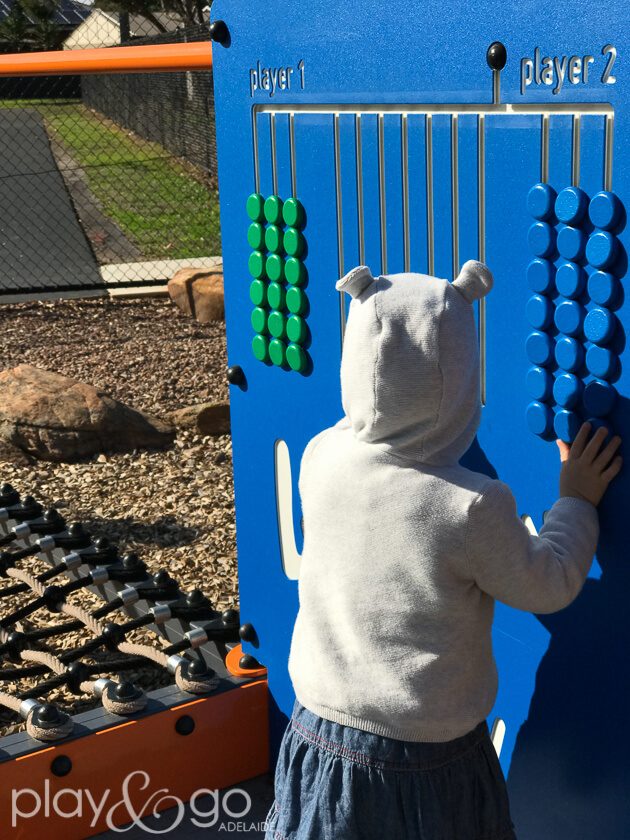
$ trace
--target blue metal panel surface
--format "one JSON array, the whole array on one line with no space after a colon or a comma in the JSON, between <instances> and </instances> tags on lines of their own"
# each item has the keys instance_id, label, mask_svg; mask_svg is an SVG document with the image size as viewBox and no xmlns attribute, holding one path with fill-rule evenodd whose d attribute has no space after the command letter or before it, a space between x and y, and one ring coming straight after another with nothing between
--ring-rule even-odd
<instances>
[{"instance_id":1,"label":"blue metal panel surface","mask_svg":"<svg viewBox=\"0 0 630 840\"><path fill-rule=\"evenodd\" d=\"M625 214L609 223L615 200L604 194L590 213L570 215L571 199L588 202L601 191L613 192L626 208L630 200L628 80L615 56L627 51L627 11L620 0L603 7L592 0L580 0L569 16L551 14L547 8L481 1L470 8L454 2L335 3L309 0L297 6L253 5L242 0L216 0L211 13L230 27L231 44L214 48L216 104L229 363L243 367L247 385L231 387L240 594L243 619L254 623L259 643L243 645L269 668L275 743L294 702L286 665L297 600L296 581L286 578L282 561L287 534L279 526L277 485L289 479L276 460L276 442L285 440L290 454L294 549L302 549L297 481L301 451L311 436L340 419L339 366L347 302L333 289L336 278L361 262L375 273L411 270L450 278L467 258L485 258L495 275L495 287L479 317L485 386L482 428L465 462L509 483L520 507L538 529L556 496L559 466L554 436L570 436L580 418L595 415L626 436L630 430L629 379L625 333L630 316L623 290L627 268ZM630 488L624 471L601 506L601 537L596 561L581 594L571 606L552 616L528 615L497 604L494 639L501 688L489 722L501 718L507 728L501 752L519 840L614 840L630 836L630 815L625 788L630 735L625 699L630 693L630 668L627 655L630 624L624 602L628 583L625 518ZM300 370L253 357L250 315L246 200L254 192L299 200L305 211L303 266L308 276L304 286L307 366ZM493 40L504 42L509 56L498 86L485 56ZM527 199L532 187L541 182L554 189L538 194L542 204ZM565 192L578 186L586 197Z\"/></svg>"}]
</instances>

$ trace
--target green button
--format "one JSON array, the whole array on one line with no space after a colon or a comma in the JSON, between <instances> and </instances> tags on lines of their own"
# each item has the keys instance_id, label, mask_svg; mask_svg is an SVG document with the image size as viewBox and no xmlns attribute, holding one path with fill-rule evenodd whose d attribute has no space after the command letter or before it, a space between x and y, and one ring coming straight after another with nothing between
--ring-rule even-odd
<instances>
[{"instance_id":1,"label":"green button","mask_svg":"<svg viewBox=\"0 0 630 840\"><path fill-rule=\"evenodd\" d=\"M264 197L259 193L252 193L247 200L247 214L252 221L259 222L264 221Z\"/></svg>"},{"instance_id":2,"label":"green button","mask_svg":"<svg viewBox=\"0 0 630 840\"><path fill-rule=\"evenodd\" d=\"M305 320L298 315L291 315L288 319L286 329L289 340L295 343L302 343L306 339L307 333L307 328Z\"/></svg>"},{"instance_id":3,"label":"green button","mask_svg":"<svg viewBox=\"0 0 630 840\"><path fill-rule=\"evenodd\" d=\"M287 348L286 353L287 361L292 370L300 372L304 371L306 369L308 362L308 358L306 352L296 344L290 343Z\"/></svg>"},{"instance_id":4,"label":"green button","mask_svg":"<svg viewBox=\"0 0 630 840\"><path fill-rule=\"evenodd\" d=\"M283 341L277 338L273 338L269 344L269 355L273 363L278 366L283 365L286 359L286 347Z\"/></svg>"},{"instance_id":5,"label":"green button","mask_svg":"<svg viewBox=\"0 0 630 840\"><path fill-rule=\"evenodd\" d=\"M295 228L290 227L284 233L284 250L291 256L299 257L304 251L306 242L302 233Z\"/></svg>"},{"instance_id":6,"label":"green button","mask_svg":"<svg viewBox=\"0 0 630 840\"><path fill-rule=\"evenodd\" d=\"M307 310L307 298L303 290L292 285L287 291L286 296L286 306L291 313L301 315Z\"/></svg>"},{"instance_id":7,"label":"green button","mask_svg":"<svg viewBox=\"0 0 630 840\"><path fill-rule=\"evenodd\" d=\"M305 219L304 209L300 202L295 198L290 198L283 204L283 219L286 225L293 227L300 228L302 227Z\"/></svg>"},{"instance_id":8,"label":"green button","mask_svg":"<svg viewBox=\"0 0 630 840\"><path fill-rule=\"evenodd\" d=\"M267 198L264 203L264 215L267 221L273 224L278 224L282 222L282 212L283 202L278 196L272 195Z\"/></svg>"},{"instance_id":9,"label":"green button","mask_svg":"<svg viewBox=\"0 0 630 840\"><path fill-rule=\"evenodd\" d=\"M260 278L264 276L265 272L265 256L261 251L255 250L250 255L248 265L250 274L256 278Z\"/></svg>"},{"instance_id":10,"label":"green button","mask_svg":"<svg viewBox=\"0 0 630 840\"><path fill-rule=\"evenodd\" d=\"M252 343L252 350L255 357L261 361L267 361L269 358L269 343L267 338L262 335L258 334L254 336Z\"/></svg>"},{"instance_id":11,"label":"green button","mask_svg":"<svg viewBox=\"0 0 630 840\"><path fill-rule=\"evenodd\" d=\"M264 226L254 221L248 228L247 239L251 248L255 250L262 250L264 246L265 236L265 231Z\"/></svg>"},{"instance_id":12,"label":"green button","mask_svg":"<svg viewBox=\"0 0 630 840\"><path fill-rule=\"evenodd\" d=\"M268 287L267 294L269 305L272 309L278 310L283 308L285 304L285 290L283 286L275 282L271 282Z\"/></svg>"},{"instance_id":13,"label":"green button","mask_svg":"<svg viewBox=\"0 0 630 840\"><path fill-rule=\"evenodd\" d=\"M250 300L257 306L264 305L267 301L267 285L264 281L257 279L252 281L249 292Z\"/></svg>"},{"instance_id":14,"label":"green button","mask_svg":"<svg viewBox=\"0 0 630 840\"><path fill-rule=\"evenodd\" d=\"M307 278L307 274L305 266L300 260L295 257L291 257L286 261L284 270L286 279L290 284L298 286L304 285Z\"/></svg>"},{"instance_id":15,"label":"green button","mask_svg":"<svg viewBox=\"0 0 630 840\"><path fill-rule=\"evenodd\" d=\"M258 305L257 307L252 310L251 317L251 323L255 332L259 333L263 333L267 332L267 311Z\"/></svg>"},{"instance_id":16,"label":"green button","mask_svg":"<svg viewBox=\"0 0 630 840\"><path fill-rule=\"evenodd\" d=\"M282 279L284 268L284 261L278 254L272 254L267 257L265 267L268 278L273 281L278 281Z\"/></svg>"},{"instance_id":17,"label":"green button","mask_svg":"<svg viewBox=\"0 0 630 840\"><path fill-rule=\"evenodd\" d=\"M283 249L283 234L281 229L275 225L271 225L266 228L264 236L267 250L276 253L281 253Z\"/></svg>"},{"instance_id":18,"label":"green button","mask_svg":"<svg viewBox=\"0 0 630 840\"><path fill-rule=\"evenodd\" d=\"M269 316L268 321L268 327L269 331L274 338L286 338L286 317L282 312L276 311L272 311Z\"/></svg>"}]
</instances>

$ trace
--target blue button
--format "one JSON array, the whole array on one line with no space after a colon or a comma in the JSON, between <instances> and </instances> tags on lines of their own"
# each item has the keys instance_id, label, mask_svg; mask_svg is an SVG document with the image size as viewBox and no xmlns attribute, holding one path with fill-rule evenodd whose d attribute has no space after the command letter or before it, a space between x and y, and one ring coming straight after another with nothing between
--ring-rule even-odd
<instances>
[{"instance_id":1,"label":"blue button","mask_svg":"<svg viewBox=\"0 0 630 840\"><path fill-rule=\"evenodd\" d=\"M587 313L584 323L584 331L586 338L596 344L605 345L612 339L615 331L615 316L607 309L600 307L596 307Z\"/></svg>"},{"instance_id":2,"label":"blue button","mask_svg":"<svg viewBox=\"0 0 630 840\"><path fill-rule=\"evenodd\" d=\"M586 240L584 232L578 228L566 225L561 228L557 237L557 242L558 250L561 256L568 260L575 261L582 259L584 255Z\"/></svg>"},{"instance_id":3,"label":"blue button","mask_svg":"<svg viewBox=\"0 0 630 840\"><path fill-rule=\"evenodd\" d=\"M605 269L611 266L615 261L617 254L617 240L615 236L607 231L595 231L589 238L586 247L586 256L587 260L594 268L601 269Z\"/></svg>"},{"instance_id":4,"label":"blue button","mask_svg":"<svg viewBox=\"0 0 630 840\"><path fill-rule=\"evenodd\" d=\"M588 198L585 192L578 188L572 186L564 189L558 194L555 204L555 213L559 221L569 224L576 224L580 222L586 212L588 205Z\"/></svg>"},{"instance_id":5,"label":"blue button","mask_svg":"<svg viewBox=\"0 0 630 840\"><path fill-rule=\"evenodd\" d=\"M555 348L555 359L560 368L566 371L574 372L578 372L582 367L584 359L584 350L582 345L573 338L563 337L557 341Z\"/></svg>"},{"instance_id":6,"label":"blue button","mask_svg":"<svg viewBox=\"0 0 630 840\"><path fill-rule=\"evenodd\" d=\"M526 419L528 427L532 433L539 435L546 435L550 433L553 421L553 413L549 407L537 401L533 401L527 406L526 413Z\"/></svg>"},{"instance_id":7,"label":"blue button","mask_svg":"<svg viewBox=\"0 0 630 840\"><path fill-rule=\"evenodd\" d=\"M526 378L526 387L529 395L535 400L548 400L552 394L553 386L553 378L549 371L539 366L534 366L529 369Z\"/></svg>"},{"instance_id":8,"label":"blue button","mask_svg":"<svg viewBox=\"0 0 630 840\"><path fill-rule=\"evenodd\" d=\"M589 209L589 215L592 222L596 227L606 230L610 230L616 227L621 218L622 212L622 205L618 197L613 193L606 191L601 191L591 198Z\"/></svg>"},{"instance_id":9,"label":"blue button","mask_svg":"<svg viewBox=\"0 0 630 840\"><path fill-rule=\"evenodd\" d=\"M617 298L618 286L616 279L612 274L601 271L596 271L589 276L588 283L588 293L592 301L600 305L609 306Z\"/></svg>"},{"instance_id":10,"label":"blue button","mask_svg":"<svg viewBox=\"0 0 630 840\"><path fill-rule=\"evenodd\" d=\"M551 338L548 334L536 331L531 333L528 337L526 343L526 351L529 359L533 364L540 365L548 364L552 358L553 347Z\"/></svg>"},{"instance_id":11,"label":"blue button","mask_svg":"<svg viewBox=\"0 0 630 840\"><path fill-rule=\"evenodd\" d=\"M581 424L578 415L574 412L566 409L562 409L555 414L554 421L554 429L556 434L559 439L567 443L571 443L574 439Z\"/></svg>"},{"instance_id":12,"label":"blue button","mask_svg":"<svg viewBox=\"0 0 630 840\"><path fill-rule=\"evenodd\" d=\"M552 215L556 198L556 192L549 184L543 183L538 183L529 190L527 198L527 209L531 216L539 220L546 220Z\"/></svg>"},{"instance_id":13,"label":"blue button","mask_svg":"<svg viewBox=\"0 0 630 840\"><path fill-rule=\"evenodd\" d=\"M590 373L597 377L604 379L609 379L616 372L617 366L617 358L615 354L607 348L595 345L593 345L588 348L586 355L586 364Z\"/></svg>"},{"instance_id":14,"label":"blue button","mask_svg":"<svg viewBox=\"0 0 630 840\"><path fill-rule=\"evenodd\" d=\"M579 400L582 389L582 384L574 374L570 373L563 373L555 379L553 387L553 395L557 404L566 408L571 408L575 406Z\"/></svg>"},{"instance_id":15,"label":"blue button","mask_svg":"<svg viewBox=\"0 0 630 840\"><path fill-rule=\"evenodd\" d=\"M586 273L579 265L573 262L564 262L558 268L556 274L556 287L559 293L567 298L578 298L582 293L586 285Z\"/></svg>"},{"instance_id":16,"label":"blue button","mask_svg":"<svg viewBox=\"0 0 630 840\"><path fill-rule=\"evenodd\" d=\"M552 262L544 259L536 258L529 265L527 269L527 278L529 287L534 291L540 293L552 293L554 286L554 280L555 268Z\"/></svg>"},{"instance_id":17,"label":"blue button","mask_svg":"<svg viewBox=\"0 0 630 840\"><path fill-rule=\"evenodd\" d=\"M584 389L583 402L587 413L599 417L609 414L614 406L616 399L616 391L612 385L600 379L595 379L586 385Z\"/></svg>"},{"instance_id":18,"label":"blue button","mask_svg":"<svg viewBox=\"0 0 630 840\"><path fill-rule=\"evenodd\" d=\"M547 222L539 221L531 225L528 232L528 241L530 249L535 256L542 257L548 257L554 252L555 246L555 231Z\"/></svg>"},{"instance_id":19,"label":"blue button","mask_svg":"<svg viewBox=\"0 0 630 840\"><path fill-rule=\"evenodd\" d=\"M583 307L576 301L568 300L561 303L556 307L554 319L556 325L559 331L567 335L574 336L580 333L584 319L585 312Z\"/></svg>"},{"instance_id":20,"label":"blue button","mask_svg":"<svg viewBox=\"0 0 630 840\"><path fill-rule=\"evenodd\" d=\"M531 326L537 329L545 329L551 323L553 315L553 307L551 301L547 298L539 294L534 294L528 301L526 308L526 316Z\"/></svg>"}]
</instances>

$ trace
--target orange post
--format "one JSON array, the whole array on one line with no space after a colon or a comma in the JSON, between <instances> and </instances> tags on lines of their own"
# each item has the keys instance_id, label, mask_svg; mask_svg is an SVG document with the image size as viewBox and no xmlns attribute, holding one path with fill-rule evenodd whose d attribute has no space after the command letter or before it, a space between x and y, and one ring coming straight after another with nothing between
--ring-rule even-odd
<instances>
[{"instance_id":1,"label":"orange post","mask_svg":"<svg viewBox=\"0 0 630 840\"><path fill-rule=\"evenodd\" d=\"M0 55L0 76L84 75L89 74L159 72L206 71L212 69L212 46L210 41L201 42L136 46Z\"/></svg>"}]
</instances>

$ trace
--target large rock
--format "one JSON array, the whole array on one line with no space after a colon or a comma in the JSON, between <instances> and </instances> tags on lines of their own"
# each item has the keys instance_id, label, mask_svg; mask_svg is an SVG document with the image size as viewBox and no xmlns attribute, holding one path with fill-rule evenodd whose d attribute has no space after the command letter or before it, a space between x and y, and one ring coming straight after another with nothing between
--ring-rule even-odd
<instances>
[{"instance_id":1,"label":"large rock","mask_svg":"<svg viewBox=\"0 0 630 840\"><path fill-rule=\"evenodd\" d=\"M175 432L172 426L117 401L90 385L44 370L23 364L15 368L0 372L0 438L27 453L40 459L54 461L72 461L102 452L130 451L137 448L163 448L173 442Z\"/></svg>"},{"instance_id":2,"label":"large rock","mask_svg":"<svg viewBox=\"0 0 630 840\"><path fill-rule=\"evenodd\" d=\"M223 274L221 269L202 271L195 269L180 269L168 283L168 290L170 298L183 313L191 316L201 323L205 323L224 319L224 297Z\"/></svg>"},{"instance_id":3,"label":"large rock","mask_svg":"<svg viewBox=\"0 0 630 840\"><path fill-rule=\"evenodd\" d=\"M219 403L208 403L191 406L175 411L171 416L171 420L177 428L186 429L195 429L199 434L208 435L221 435L230 433L230 410L229 401Z\"/></svg>"}]
</instances>

